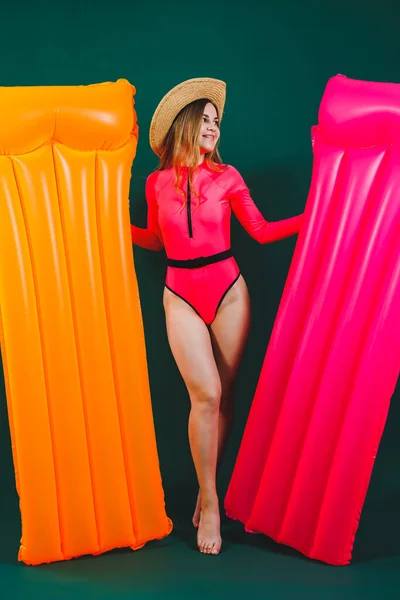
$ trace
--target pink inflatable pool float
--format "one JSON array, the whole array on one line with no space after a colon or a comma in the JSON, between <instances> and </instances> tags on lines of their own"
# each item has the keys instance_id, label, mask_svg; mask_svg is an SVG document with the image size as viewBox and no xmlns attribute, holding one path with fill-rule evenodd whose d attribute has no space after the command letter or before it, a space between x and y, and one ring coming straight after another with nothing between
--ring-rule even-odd
<instances>
[{"instance_id":1,"label":"pink inflatable pool float","mask_svg":"<svg viewBox=\"0 0 400 600\"><path fill-rule=\"evenodd\" d=\"M312 181L302 229L300 233L237 460L225 501L226 514L243 522L248 531L264 533L279 542L295 548L307 556L335 565L349 564L361 512L400 368L400 85L352 80L339 75L328 82L319 111L319 125L313 128L314 162Z\"/></svg>"}]
</instances>

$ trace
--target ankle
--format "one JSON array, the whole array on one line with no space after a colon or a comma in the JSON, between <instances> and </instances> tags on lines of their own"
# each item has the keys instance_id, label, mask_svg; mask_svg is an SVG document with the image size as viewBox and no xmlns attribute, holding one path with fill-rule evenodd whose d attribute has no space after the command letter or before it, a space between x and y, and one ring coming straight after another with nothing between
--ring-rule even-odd
<instances>
[{"instance_id":1,"label":"ankle","mask_svg":"<svg viewBox=\"0 0 400 600\"><path fill-rule=\"evenodd\" d=\"M214 510L219 510L219 502L217 494L215 492L213 493L205 494L205 492L201 493L201 508L203 511Z\"/></svg>"}]
</instances>

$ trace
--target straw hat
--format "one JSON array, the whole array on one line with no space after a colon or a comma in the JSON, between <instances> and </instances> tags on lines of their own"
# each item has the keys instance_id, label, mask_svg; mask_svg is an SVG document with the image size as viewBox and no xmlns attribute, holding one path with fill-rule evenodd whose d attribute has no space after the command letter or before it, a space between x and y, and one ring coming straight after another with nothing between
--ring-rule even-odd
<instances>
[{"instance_id":1,"label":"straw hat","mask_svg":"<svg viewBox=\"0 0 400 600\"><path fill-rule=\"evenodd\" d=\"M216 105L218 111L219 119L222 119L223 112L226 96L226 85L223 81L211 78L193 78L185 81L172 88L162 99L156 109L151 122L150 129L150 145L153 151L160 157L160 148L163 141L175 118L182 109L192 102L199 99L206 98Z\"/></svg>"}]
</instances>

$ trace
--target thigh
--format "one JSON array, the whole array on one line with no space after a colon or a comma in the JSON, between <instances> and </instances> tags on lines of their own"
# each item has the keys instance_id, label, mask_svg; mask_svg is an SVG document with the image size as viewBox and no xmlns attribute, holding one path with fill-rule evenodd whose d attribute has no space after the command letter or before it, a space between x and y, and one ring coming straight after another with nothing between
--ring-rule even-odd
<instances>
[{"instance_id":1,"label":"thigh","mask_svg":"<svg viewBox=\"0 0 400 600\"><path fill-rule=\"evenodd\" d=\"M216 397L221 393L221 384L208 328L204 322L188 304L173 294L166 288L164 294L164 306L166 318L167 335L172 353L191 397L195 395L200 395Z\"/></svg>"},{"instance_id":2,"label":"thigh","mask_svg":"<svg viewBox=\"0 0 400 600\"><path fill-rule=\"evenodd\" d=\"M239 365L242 357L250 328L251 318L251 311L249 294L245 281L241 275L238 280L225 297L211 326L211 334L213 349L223 388L225 388L225 393L229 393L230 387L234 384Z\"/></svg>"}]
</instances>

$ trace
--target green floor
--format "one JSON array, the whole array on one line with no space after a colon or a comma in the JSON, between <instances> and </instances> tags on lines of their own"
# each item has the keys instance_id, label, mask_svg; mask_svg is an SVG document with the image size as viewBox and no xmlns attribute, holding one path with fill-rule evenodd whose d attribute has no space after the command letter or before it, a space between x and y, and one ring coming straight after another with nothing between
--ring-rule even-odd
<instances>
[{"instance_id":1,"label":"green floor","mask_svg":"<svg viewBox=\"0 0 400 600\"><path fill-rule=\"evenodd\" d=\"M354 563L348 567L335 568L307 560L289 549L279 547L262 537L246 535L238 524L224 524L225 544L223 553L218 558L200 555L195 549L193 532L178 519L174 533L167 539L154 543L135 553L127 550L117 551L98 557L85 557L71 561L32 568L18 565L15 560L15 542L11 529L6 528L2 543L0 571L1 599L25 598L29 595L35 598L51 599L58 598L152 598L197 599L226 597L233 598L338 598L400 598L400 558L395 549L390 550L377 546L375 550L363 551L360 543L356 549ZM360 542L367 534L367 528L360 532Z\"/></svg>"},{"instance_id":2,"label":"green floor","mask_svg":"<svg viewBox=\"0 0 400 600\"><path fill-rule=\"evenodd\" d=\"M129 598L173 599L256 598L318 598L324 599L377 598L400 598L400 552L398 548L400 521L399 515L400 497L396 496L389 501L366 505L357 538L353 564L346 567L332 567L309 560L288 548L279 546L263 536L256 536L244 533L240 524L225 520L223 525L224 549L219 557L201 555L196 551L194 530L189 525L189 513L183 517L180 510L169 512L175 521L175 529L171 536L161 541L149 543L146 547L135 553L129 550L119 550L97 557L85 557L66 562L36 567L27 567L16 562L19 530L17 521L18 513L16 505L9 518L0 520L1 532L0 565L1 599L22 599L30 596L41 599L88 598L110 599ZM3 498L2 514L10 513L10 498L5 503Z\"/></svg>"},{"instance_id":3,"label":"green floor","mask_svg":"<svg viewBox=\"0 0 400 600\"><path fill-rule=\"evenodd\" d=\"M69 561L29 568L16 561L20 532L20 516L15 488L8 427L4 409L0 414L0 600L36 598L47 600L92 598L116 600L126 598L179 600L229 598L248 599L314 598L319 600L365 598L382 600L400 598L400 444L398 435L400 418L400 383L394 397L374 470L356 539L352 565L344 567L333 567L307 559L289 548L275 544L265 536L246 534L239 523L224 519L222 532L224 540L223 552L217 557L200 555L195 546L195 532L190 523L191 509L195 499L195 490L189 488L185 479L179 489L169 477L164 481L168 512L175 524L173 533L166 539L150 543L139 551L120 550L96 557L89 556Z\"/></svg>"}]
</instances>

